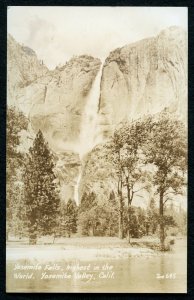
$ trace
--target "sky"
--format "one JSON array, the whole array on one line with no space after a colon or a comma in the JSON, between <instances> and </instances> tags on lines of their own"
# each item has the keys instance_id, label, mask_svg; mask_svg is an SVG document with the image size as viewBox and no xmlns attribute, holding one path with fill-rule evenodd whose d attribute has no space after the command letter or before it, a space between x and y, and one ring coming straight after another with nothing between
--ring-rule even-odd
<instances>
[{"instance_id":1,"label":"sky","mask_svg":"<svg viewBox=\"0 0 194 300\"><path fill-rule=\"evenodd\" d=\"M62 65L74 55L88 54L101 59L105 59L111 51L118 47L140 40L144 38L157 35L162 30L171 26L179 26L187 30L187 8L161 7L87 7L27 6L10 6L8 9L8 32L20 43L30 47L35 51L39 59L42 59L49 69L54 69L58 64Z\"/></svg>"}]
</instances>

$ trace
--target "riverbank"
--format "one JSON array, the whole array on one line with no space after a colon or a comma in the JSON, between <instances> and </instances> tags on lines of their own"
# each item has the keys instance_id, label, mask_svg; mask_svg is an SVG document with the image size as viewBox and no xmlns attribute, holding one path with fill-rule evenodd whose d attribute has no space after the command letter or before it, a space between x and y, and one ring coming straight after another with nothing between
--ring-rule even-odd
<instances>
[{"instance_id":1,"label":"riverbank","mask_svg":"<svg viewBox=\"0 0 194 300\"><path fill-rule=\"evenodd\" d=\"M148 257L157 255L161 255L161 252L156 250L151 249L150 245L158 244L158 240L152 237L148 237L140 239L132 239L130 245L125 239L121 240L115 237L83 237L77 238L64 238L56 239L55 244L49 243L48 238L39 240L37 245L28 245L26 240L20 241L11 241L7 243L7 248L6 252L7 256L7 260L28 259L45 261L60 260L66 260L77 259L81 260L102 259L119 259L123 258L143 256Z\"/></svg>"}]
</instances>

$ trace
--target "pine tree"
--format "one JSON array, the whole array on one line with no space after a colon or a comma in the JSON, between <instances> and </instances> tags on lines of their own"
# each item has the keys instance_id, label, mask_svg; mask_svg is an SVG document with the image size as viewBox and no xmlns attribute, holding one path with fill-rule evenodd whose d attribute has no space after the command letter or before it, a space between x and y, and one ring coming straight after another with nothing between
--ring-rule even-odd
<instances>
[{"instance_id":1,"label":"pine tree","mask_svg":"<svg viewBox=\"0 0 194 300\"><path fill-rule=\"evenodd\" d=\"M7 241L10 233L21 236L23 232L23 227L25 227L23 223L25 218L23 213L24 209L23 200L23 188L21 180L21 175L23 171L24 164L23 163L23 154L17 149L20 144L20 134L22 130L26 130L28 125L28 121L24 114L18 110L14 107L8 107L7 112L7 135L6 152L7 156L6 161L6 224L6 237Z\"/></svg>"},{"instance_id":2,"label":"pine tree","mask_svg":"<svg viewBox=\"0 0 194 300\"><path fill-rule=\"evenodd\" d=\"M82 197L81 200L80 211L81 212L89 211L92 208L97 205L96 200L96 196L94 192L88 193L88 194L85 192Z\"/></svg>"},{"instance_id":3,"label":"pine tree","mask_svg":"<svg viewBox=\"0 0 194 300\"><path fill-rule=\"evenodd\" d=\"M53 170L54 168L53 158L52 154L49 149L48 145L45 141L43 135L40 130L37 134L32 146L29 151L27 158L25 173L25 195L26 207L28 222L29 240L31 244L35 244L38 236L43 235L55 235L57 224L59 209L59 198L57 193L55 180L56 178Z\"/></svg>"},{"instance_id":4,"label":"pine tree","mask_svg":"<svg viewBox=\"0 0 194 300\"><path fill-rule=\"evenodd\" d=\"M109 236L114 236L118 234L118 225L117 223L118 219L119 209L118 205L114 191L111 191L109 198L107 208L105 205L107 217L107 232Z\"/></svg>"},{"instance_id":5,"label":"pine tree","mask_svg":"<svg viewBox=\"0 0 194 300\"><path fill-rule=\"evenodd\" d=\"M84 193L81 199L81 204L79 208L79 213L78 224L81 229L82 234L89 236L90 234L95 235L96 224L98 223L98 207L96 199L96 195L93 191L88 193Z\"/></svg>"},{"instance_id":6,"label":"pine tree","mask_svg":"<svg viewBox=\"0 0 194 300\"><path fill-rule=\"evenodd\" d=\"M65 204L64 215L63 227L65 232L68 236L69 237L71 237L71 234L77 232L77 209L75 201L69 199L66 205Z\"/></svg>"}]
</instances>

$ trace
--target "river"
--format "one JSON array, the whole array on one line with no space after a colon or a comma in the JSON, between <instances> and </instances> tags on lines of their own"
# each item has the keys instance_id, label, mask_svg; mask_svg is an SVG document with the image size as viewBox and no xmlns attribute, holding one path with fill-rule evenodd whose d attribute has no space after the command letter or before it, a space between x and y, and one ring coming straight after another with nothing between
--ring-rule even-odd
<instances>
[{"instance_id":1,"label":"river","mask_svg":"<svg viewBox=\"0 0 194 300\"><path fill-rule=\"evenodd\" d=\"M14 271L16 264L23 265L31 265L30 260L7 260L7 279L6 284L7 288L7 292L90 292L117 292L140 293L186 293L187 271L187 267L186 244L184 239L178 239L172 252L168 252L161 255L150 256L130 257L126 259L96 259L82 262L78 260L70 261L65 260L59 261L56 260L54 265L49 261L43 264L41 270L34 270L32 279L14 279L14 273L23 274L24 271ZM57 268L57 266L62 270L66 270L73 266L78 266L78 268L83 268L81 271L79 269L66 272L66 275L71 274L71 278L54 279L42 278L43 274L63 274L65 272L48 269L51 268ZM39 262L34 260L33 265ZM83 278L79 278L81 273ZM84 268L89 268L86 271ZM31 274L33 272L27 271Z\"/></svg>"}]
</instances>

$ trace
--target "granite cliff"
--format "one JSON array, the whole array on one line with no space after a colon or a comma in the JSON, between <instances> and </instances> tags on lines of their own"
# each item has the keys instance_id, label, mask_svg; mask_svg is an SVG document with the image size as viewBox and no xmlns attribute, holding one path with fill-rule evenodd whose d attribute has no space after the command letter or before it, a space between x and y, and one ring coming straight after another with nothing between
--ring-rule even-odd
<instances>
[{"instance_id":1,"label":"granite cliff","mask_svg":"<svg viewBox=\"0 0 194 300\"><path fill-rule=\"evenodd\" d=\"M110 137L115 128L121 121L135 119L147 114L155 114L166 108L185 120L187 109L187 35L181 28L171 27L162 31L158 36L145 39L122 47L112 51L103 64L100 59L85 55L74 57L63 66L57 67L51 71L37 57L35 52L26 46L20 45L10 36L8 36L8 98L8 104L17 105L30 119L30 132L36 132L41 129L52 150L58 156L57 172L61 187L61 194L63 199L74 197L78 202L80 185L83 194L83 187L88 180L87 165L91 165L97 156L96 152L101 150L100 146L95 148L93 153L86 156L94 147ZM98 180L97 176L93 187L98 194L105 181ZM99 169L97 172L104 174L104 171Z\"/></svg>"},{"instance_id":2,"label":"granite cliff","mask_svg":"<svg viewBox=\"0 0 194 300\"><path fill-rule=\"evenodd\" d=\"M167 107L173 112L177 113L181 117L185 118L187 109L186 105L187 101L187 50L186 33L181 29L177 27L171 27L161 32L158 36L152 38L148 38L132 44L117 49L110 53L104 64L101 86L101 92L98 111L101 117L101 123L104 128L104 135L106 136L108 132L124 119L135 119L143 115L156 113Z\"/></svg>"}]
</instances>

